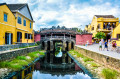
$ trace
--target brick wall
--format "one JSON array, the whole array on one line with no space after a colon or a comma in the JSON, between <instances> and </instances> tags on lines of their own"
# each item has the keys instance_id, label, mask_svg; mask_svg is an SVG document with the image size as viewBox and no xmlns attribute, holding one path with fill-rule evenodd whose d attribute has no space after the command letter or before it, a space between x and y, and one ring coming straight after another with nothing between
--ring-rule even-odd
<instances>
[{"instance_id":1,"label":"brick wall","mask_svg":"<svg viewBox=\"0 0 120 79\"><path fill-rule=\"evenodd\" d=\"M76 34L76 45L85 45L88 40L90 45L91 43L92 45L92 34Z\"/></svg>"},{"instance_id":2,"label":"brick wall","mask_svg":"<svg viewBox=\"0 0 120 79\"><path fill-rule=\"evenodd\" d=\"M41 37L41 35L40 34L36 34L34 37L35 42L40 41Z\"/></svg>"}]
</instances>

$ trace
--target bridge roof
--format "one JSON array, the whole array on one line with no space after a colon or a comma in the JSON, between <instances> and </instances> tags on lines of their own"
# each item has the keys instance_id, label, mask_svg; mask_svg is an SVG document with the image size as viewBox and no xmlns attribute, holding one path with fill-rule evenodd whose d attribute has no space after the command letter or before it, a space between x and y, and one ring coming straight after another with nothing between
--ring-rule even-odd
<instances>
[{"instance_id":1,"label":"bridge roof","mask_svg":"<svg viewBox=\"0 0 120 79\"><path fill-rule=\"evenodd\" d=\"M70 30L58 29L53 29L51 30L45 30L40 32L40 34L52 34L50 33L55 34L76 34L77 32Z\"/></svg>"}]
</instances>

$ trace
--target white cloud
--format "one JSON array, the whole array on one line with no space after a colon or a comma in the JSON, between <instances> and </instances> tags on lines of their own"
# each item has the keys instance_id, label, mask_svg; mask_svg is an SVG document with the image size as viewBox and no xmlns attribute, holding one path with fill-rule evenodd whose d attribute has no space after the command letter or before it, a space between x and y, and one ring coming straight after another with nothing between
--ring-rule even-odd
<instances>
[{"instance_id":1,"label":"white cloud","mask_svg":"<svg viewBox=\"0 0 120 79\"><path fill-rule=\"evenodd\" d=\"M92 0L92 1L97 3L93 5L92 6L89 2L85 2L81 3L82 2L76 3L70 3L73 1L65 0L67 1L61 0L32 0L33 1L27 0L18 0L17 4L18 3L22 3L20 2L26 3L30 4L29 5L32 9L32 14L33 18L35 21L34 25L34 29L37 30L41 27L49 27L55 24L47 24L50 22L54 20L57 20L58 21L58 25L69 27L75 27L83 25L82 26L81 28L83 29L85 25L90 23L91 22L94 15L113 15L117 17L120 17L119 11L120 11L119 5L114 5L113 7L113 3L115 4L117 3L111 2L103 2L103 0ZM3 2L12 3L16 3L16 0L10 0L12 1L8 0L10 1L6 0L1 1ZM70 2L67 2L68 1Z\"/></svg>"}]
</instances>

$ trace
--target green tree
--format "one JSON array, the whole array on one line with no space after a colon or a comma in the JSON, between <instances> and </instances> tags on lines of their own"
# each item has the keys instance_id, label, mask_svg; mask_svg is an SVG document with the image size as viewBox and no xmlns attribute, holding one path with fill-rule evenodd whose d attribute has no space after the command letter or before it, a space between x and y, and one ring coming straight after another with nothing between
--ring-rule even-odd
<instances>
[{"instance_id":1,"label":"green tree","mask_svg":"<svg viewBox=\"0 0 120 79\"><path fill-rule=\"evenodd\" d=\"M100 39L106 39L106 36L104 32L98 32L95 36L95 38Z\"/></svg>"}]
</instances>

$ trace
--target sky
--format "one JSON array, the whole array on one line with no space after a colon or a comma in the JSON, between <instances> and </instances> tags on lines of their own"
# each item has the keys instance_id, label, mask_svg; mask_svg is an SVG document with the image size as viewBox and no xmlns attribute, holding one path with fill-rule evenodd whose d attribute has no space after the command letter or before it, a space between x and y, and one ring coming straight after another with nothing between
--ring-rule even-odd
<instances>
[{"instance_id":1,"label":"sky","mask_svg":"<svg viewBox=\"0 0 120 79\"><path fill-rule=\"evenodd\" d=\"M58 26L58 25L67 27L68 28L77 27L83 29L84 29L85 25L86 25L90 24L94 15L114 15L116 17L120 18L120 0L0 0L0 3L6 2L7 4L14 3L28 3L31 12L34 20L35 21L34 26L34 30L39 30L41 28L49 28L53 26Z\"/></svg>"}]
</instances>

